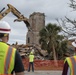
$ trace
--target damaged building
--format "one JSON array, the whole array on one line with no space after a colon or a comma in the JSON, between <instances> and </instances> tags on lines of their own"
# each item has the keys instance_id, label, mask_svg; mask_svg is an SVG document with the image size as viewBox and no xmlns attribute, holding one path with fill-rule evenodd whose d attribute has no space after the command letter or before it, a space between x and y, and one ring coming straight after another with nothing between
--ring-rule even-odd
<instances>
[{"instance_id":1,"label":"damaged building","mask_svg":"<svg viewBox=\"0 0 76 75\"><path fill-rule=\"evenodd\" d=\"M36 12L32 13L29 17L29 21L31 29L32 30L28 30L26 37L26 44L30 44L28 45L34 44L32 45L36 44L34 45L39 45L39 32L45 25L45 17L44 13Z\"/></svg>"}]
</instances>

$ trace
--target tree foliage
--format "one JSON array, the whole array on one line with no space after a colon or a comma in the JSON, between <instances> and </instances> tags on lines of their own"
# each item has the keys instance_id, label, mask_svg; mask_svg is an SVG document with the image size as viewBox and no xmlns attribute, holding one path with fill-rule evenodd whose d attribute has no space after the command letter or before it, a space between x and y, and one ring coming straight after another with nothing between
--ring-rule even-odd
<instances>
[{"instance_id":1,"label":"tree foliage","mask_svg":"<svg viewBox=\"0 0 76 75\"><path fill-rule=\"evenodd\" d=\"M64 48L63 49L61 47L63 47L63 43L62 43L63 41L62 40L64 39L64 36L61 35L59 35L59 33L62 30L60 26L58 26L56 24L51 24L51 23L47 24L47 26L44 27L42 30L40 31L39 35L40 35L40 39L39 42L40 42L41 46L42 49L47 50L49 55L49 59L53 59L56 60L59 59L59 54L61 57L62 55L60 55L60 52L63 54L65 51L63 49L64 49ZM64 45L65 46L66 44ZM65 47L66 48L66 47ZM66 49L65 49L66 50ZM63 51L62 50L63 50ZM62 53L63 52L63 53ZM58 57L58 58L57 57Z\"/></svg>"}]
</instances>

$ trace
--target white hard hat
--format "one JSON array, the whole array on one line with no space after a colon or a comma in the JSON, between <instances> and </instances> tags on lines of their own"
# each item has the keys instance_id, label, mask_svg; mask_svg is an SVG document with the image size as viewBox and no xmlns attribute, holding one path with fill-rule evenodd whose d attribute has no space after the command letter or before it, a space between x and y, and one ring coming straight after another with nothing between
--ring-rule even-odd
<instances>
[{"instance_id":1,"label":"white hard hat","mask_svg":"<svg viewBox=\"0 0 76 75\"><path fill-rule=\"evenodd\" d=\"M32 49L33 54L34 53L34 49Z\"/></svg>"},{"instance_id":2,"label":"white hard hat","mask_svg":"<svg viewBox=\"0 0 76 75\"><path fill-rule=\"evenodd\" d=\"M11 29L9 24L8 23L4 21L0 21L0 33L10 33Z\"/></svg>"},{"instance_id":3,"label":"white hard hat","mask_svg":"<svg viewBox=\"0 0 76 75\"><path fill-rule=\"evenodd\" d=\"M74 42L72 42L72 44L75 48L76 46L76 38Z\"/></svg>"}]
</instances>

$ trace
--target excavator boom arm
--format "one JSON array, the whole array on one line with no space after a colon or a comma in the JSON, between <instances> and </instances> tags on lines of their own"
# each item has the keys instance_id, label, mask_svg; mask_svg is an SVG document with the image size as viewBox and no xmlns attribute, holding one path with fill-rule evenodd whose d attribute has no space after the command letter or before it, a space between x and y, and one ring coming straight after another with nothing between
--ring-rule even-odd
<instances>
[{"instance_id":1,"label":"excavator boom arm","mask_svg":"<svg viewBox=\"0 0 76 75\"><path fill-rule=\"evenodd\" d=\"M0 13L0 20L8 14L8 13L12 10L8 9L6 10L2 13Z\"/></svg>"},{"instance_id":2,"label":"excavator boom arm","mask_svg":"<svg viewBox=\"0 0 76 75\"><path fill-rule=\"evenodd\" d=\"M4 9L0 11L0 20L4 17L10 12L12 12L12 14L16 16L18 19L14 20L15 21L24 21L24 23L25 23L27 27L31 27L30 26L28 19L21 14L15 7L9 4L7 4L8 8L8 9L3 12Z\"/></svg>"}]
</instances>

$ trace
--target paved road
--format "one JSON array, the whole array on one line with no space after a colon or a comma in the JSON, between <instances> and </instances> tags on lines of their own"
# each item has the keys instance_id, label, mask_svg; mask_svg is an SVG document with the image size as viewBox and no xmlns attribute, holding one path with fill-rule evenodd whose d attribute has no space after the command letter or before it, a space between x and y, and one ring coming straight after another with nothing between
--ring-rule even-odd
<instances>
[{"instance_id":1,"label":"paved road","mask_svg":"<svg viewBox=\"0 0 76 75\"><path fill-rule=\"evenodd\" d=\"M29 72L25 71L25 75L61 75L62 73L62 71L41 71Z\"/></svg>"}]
</instances>

